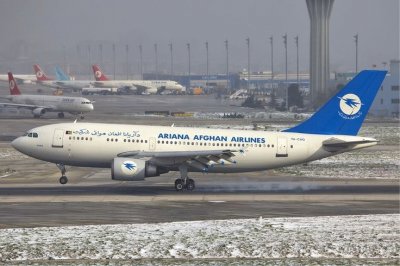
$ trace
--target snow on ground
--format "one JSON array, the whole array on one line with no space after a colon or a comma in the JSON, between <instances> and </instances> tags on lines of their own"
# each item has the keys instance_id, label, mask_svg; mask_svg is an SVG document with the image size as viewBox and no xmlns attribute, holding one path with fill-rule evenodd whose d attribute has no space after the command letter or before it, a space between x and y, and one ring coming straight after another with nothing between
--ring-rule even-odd
<instances>
[{"instance_id":1,"label":"snow on ground","mask_svg":"<svg viewBox=\"0 0 400 266\"><path fill-rule=\"evenodd\" d=\"M278 169L275 171L283 173L306 176L318 177L353 178L399 179L400 179L400 150L396 149L382 150L370 150L366 149L357 151L345 153L330 157L320 160L311 162L307 165L297 165Z\"/></svg>"},{"instance_id":2,"label":"snow on ground","mask_svg":"<svg viewBox=\"0 0 400 266\"><path fill-rule=\"evenodd\" d=\"M225 220L219 220L149 224L79 226L6 229L0 229L0 261L7 262L33 260L64 259L93 260L110 259L115 260L138 259L165 259L169 258L192 259L265 258L367 258L400 259L400 214L387 214L385 215L339 216L284 218Z\"/></svg>"}]
</instances>

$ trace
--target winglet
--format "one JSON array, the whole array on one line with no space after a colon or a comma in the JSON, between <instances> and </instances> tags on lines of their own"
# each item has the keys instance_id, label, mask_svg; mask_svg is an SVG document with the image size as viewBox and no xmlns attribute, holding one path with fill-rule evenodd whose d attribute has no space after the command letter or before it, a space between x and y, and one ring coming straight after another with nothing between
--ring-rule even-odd
<instances>
[{"instance_id":1,"label":"winglet","mask_svg":"<svg viewBox=\"0 0 400 266\"><path fill-rule=\"evenodd\" d=\"M99 66L97 65L92 65L93 73L96 81L107 81L109 80L104 74L101 70Z\"/></svg>"},{"instance_id":2,"label":"winglet","mask_svg":"<svg viewBox=\"0 0 400 266\"><path fill-rule=\"evenodd\" d=\"M8 76L9 84L10 94L13 95L21 95L21 93L14 78L12 73L10 72L8 72Z\"/></svg>"},{"instance_id":3,"label":"winglet","mask_svg":"<svg viewBox=\"0 0 400 266\"><path fill-rule=\"evenodd\" d=\"M45 73L42 71L41 67L37 64L36 64L33 66L36 77L38 81L47 81L51 80L51 79L47 77Z\"/></svg>"},{"instance_id":4,"label":"winglet","mask_svg":"<svg viewBox=\"0 0 400 266\"><path fill-rule=\"evenodd\" d=\"M310 134L343 135L357 135L372 103L386 75L387 71L371 70L363 70L355 77L340 91L335 95L312 116L307 120L300 124L290 129L284 130L286 132L292 132Z\"/></svg>"}]
</instances>

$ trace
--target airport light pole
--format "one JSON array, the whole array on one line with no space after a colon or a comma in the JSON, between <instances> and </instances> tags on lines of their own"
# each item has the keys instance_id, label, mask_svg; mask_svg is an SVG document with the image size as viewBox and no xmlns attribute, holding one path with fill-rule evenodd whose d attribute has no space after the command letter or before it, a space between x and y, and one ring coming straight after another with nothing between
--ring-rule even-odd
<instances>
[{"instance_id":1,"label":"airport light pole","mask_svg":"<svg viewBox=\"0 0 400 266\"><path fill-rule=\"evenodd\" d=\"M116 46L114 42L112 46L113 56L113 75L115 81L116 76L115 78L116 74Z\"/></svg>"},{"instance_id":2,"label":"airport light pole","mask_svg":"<svg viewBox=\"0 0 400 266\"><path fill-rule=\"evenodd\" d=\"M100 65L103 66L103 45L101 44L99 44L99 53L100 61Z\"/></svg>"},{"instance_id":3,"label":"airport light pole","mask_svg":"<svg viewBox=\"0 0 400 266\"><path fill-rule=\"evenodd\" d=\"M89 62L89 66L93 65L92 64L92 59L90 49L90 43L88 46L88 50Z\"/></svg>"},{"instance_id":4,"label":"airport light pole","mask_svg":"<svg viewBox=\"0 0 400 266\"><path fill-rule=\"evenodd\" d=\"M63 46L63 58L64 70L67 71L67 67L66 56L66 48L64 44ZM68 73L67 73L68 75L70 74Z\"/></svg>"},{"instance_id":5,"label":"airport light pole","mask_svg":"<svg viewBox=\"0 0 400 266\"><path fill-rule=\"evenodd\" d=\"M158 80L158 47L157 43L154 44L155 60L155 68L156 80Z\"/></svg>"},{"instance_id":6,"label":"airport light pole","mask_svg":"<svg viewBox=\"0 0 400 266\"><path fill-rule=\"evenodd\" d=\"M355 71L357 75L358 71L358 32L357 34L352 37L354 37L355 45Z\"/></svg>"},{"instance_id":7,"label":"airport light pole","mask_svg":"<svg viewBox=\"0 0 400 266\"><path fill-rule=\"evenodd\" d=\"M190 47L190 43L187 43L188 57L188 88L190 91L191 79L191 56Z\"/></svg>"},{"instance_id":8,"label":"airport light pole","mask_svg":"<svg viewBox=\"0 0 400 266\"><path fill-rule=\"evenodd\" d=\"M273 84L274 80L274 68L273 53L273 36L270 36L270 40L271 52L271 57L270 55L271 61L271 86L272 90L274 88Z\"/></svg>"},{"instance_id":9,"label":"airport light pole","mask_svg":"<svg viewBox=\"0 0 400 266\"><path fill-rule=\"evenodd\" d=\"M125 49L126 47L126 78L129 79L129 46L127 43Z\"/></svg>"},{"instance_id":10,"label":"airport light pole","mask_svg":"<svg viewBox=\"0 0 400 266\"><path fill-rule=\"evenodd\" d=\"M299 37L297 36L293 39L295 39L296 49L296 65L297 69L296 67L297 73L297 82L298 88L300 88L299 81Z\"/></svg>"},{"instance_id":11,"label":"airport light pole","mask_svg":"<svg viewBox=\"0 0 400 266\"><path fill-rule=\"evenodd\" d=\"M208 41L205 42L206 52L206 77L207 75L206 80L206 88L207 88L209 81L209 50Z\"/></svg>"},{"instance_id":12,"label":"airport light pole","mask_svg":"<svg viewBox=\"0 0 400 266\"><path fill-rule=\"evenodd\" d=\"M80 69L81 59L81 53L80 46L78 43L77 48L77 60L78 66Z\"/></svg>"},{"instance_id":13,"label":"airport light pole","mask_svg":"<svg viewBox=\"0 0 400 266\"><path fill-rule=\"evenodd\" d=\"M286 91L286 109L287 111L289 106L288 103L288 67L287 50L287 34L286 34L281 37L283 37L283 41L285 50L285 75L286 85L285 83Z\"/></svg>"},{"instance_id":14,"label":"airport light pole","mask_svg":"<svg viewBox=\"0 0 400 266\"><path fill-rule=\"evenodd\" d=\"M228 91L230 89L229 72L229 51L228 40L225 40L226 57L226 75L227 83L227 87Z\"/></svg>"},{"instance_id":15,"label":"airport light pole","mask_svg":"<svg viewBox=\"0 0 400 266\"><path fill-rule=\"evenodd\" d=\"M141 79L143 79L143 51L141 43L139 46L140 59L140 63L139 67L140 69Z\"/></svg>"},{"instance_id":16,"label":"airport light pole","mask_svg":"<svg viewBox=\"0 0 400 266\"><path fill-rule=\"evenodd\" d=\"M169 44L170 54L170 70L171 80L173 76L173 44L171 43Z\"/></svg>"},{"instance_id":17,"label":"airport light pole","mask_svg":"<svg viewBox=\"0 0 400 266\"><path fill-rule=\"evenodd\" d=\"M250 37L246 38L247 48L248 64L247 74L248 74L247 86L247 90L249 90L250 86L250 38L248 38Z\"/></svg>"}]
</instances>

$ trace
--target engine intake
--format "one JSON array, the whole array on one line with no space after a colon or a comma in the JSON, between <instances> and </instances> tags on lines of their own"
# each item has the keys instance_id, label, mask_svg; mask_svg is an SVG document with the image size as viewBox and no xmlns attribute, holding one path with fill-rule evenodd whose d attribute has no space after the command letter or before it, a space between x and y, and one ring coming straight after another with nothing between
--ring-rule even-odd
<instances>
[{"instance_id":1,"label":"engine intake","mask_svg":"<svg viewBox=\"0 0 400 266\"><path fill-rule=\"evenodd\" d=\"M46 113L46 109L44 108L35 108L37 109L33 109L32 113L36 116L40 116Z\"/></svg>"},{"instance_id":2,"label":"engine intake","mask_svg":"<svg viewBox=\"0 0 400 266\"><path fill-rule=\"evenodd\" d=\"M159 176L160 174L167 173L168 170L156 166L147 161L139 159L122 158L114 158L111 164L111 174L113 180L130 181L136 181L143 180L147 177Z\"/></svg>"}]
</instances>

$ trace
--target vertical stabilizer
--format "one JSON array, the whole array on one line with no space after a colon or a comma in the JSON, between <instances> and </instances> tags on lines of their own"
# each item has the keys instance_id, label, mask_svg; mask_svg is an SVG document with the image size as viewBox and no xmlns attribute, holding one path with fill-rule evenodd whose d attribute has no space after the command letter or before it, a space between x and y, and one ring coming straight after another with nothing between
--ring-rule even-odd
<instances>
[{"instance_id":1,"label":"vertical stabilizer","mask_svg":"<svg viewBox=\"0 0 400 266\"><path fill-rule=\"evenodd\" d=\"M55 68L55 72L57 79L57 80L62 81L67 81L71 80L69 76L60 68L62 67L56 66Z\"/></svg>"},{"instance_id":2,"label":"vertical stabilizer","mask_svg":"<svg viewBox=\"0 0 400 266\"><path fill-rule=\"evenodd\" d=\"M50 81L51 79L47 77L45 73L42 71L41 67L37 64L36 64L33 66L36 77L38 81Z\"/></svg>"},{"instance_id":3,"label":"vertical stabilizer","mask_svg":"<svg viewBox=\"0 0 400 266\"><path fill-rule=\"evenodd\" d=\"M11 72L8 72L8 77L10 93L12 95L21 95L21 93L13 76Z\"/></svg>"},{"instance_id":4,"label":"vertical stabilizer","mask_svg":"<svg viewBox=\"0 0 400 266\"><path fill-rule=\"evenodd\" d=\"M340 91L335 95L312 116L307 120L300 124L292 128L285 130L285 132L291 132L313 134L344 135L357 135L372 103L386 75L387 71L369 70L364 70L355 77Z\"/></svg>"},{"instance_id":5,"label":"vertical stabilizer","mask_svg":"<svg viewBox=\"0 0 400 266\"><path fill-rule=\"evenodd\" d=\"M92 67L95 80L98 81L107 81L109 80L104 74L101 70L98 65L93 65Z\"/></svg>"}]
</instances>

